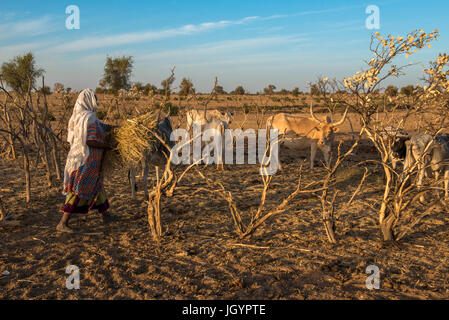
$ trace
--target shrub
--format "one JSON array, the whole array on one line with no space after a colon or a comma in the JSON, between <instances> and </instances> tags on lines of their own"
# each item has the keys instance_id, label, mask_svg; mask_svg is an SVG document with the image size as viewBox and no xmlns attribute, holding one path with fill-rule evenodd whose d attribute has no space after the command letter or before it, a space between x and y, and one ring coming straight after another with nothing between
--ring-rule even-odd
<instances>
[{"instance_id":1,"label":"shrub","mask_svg":"<svg viewBox=\"0 0 449 320\"><path fill-rule=\"evenodd\" d=\"M234 90L234 94L237 95L244 95L245 93L245 88L244 90L243 86L239 86Z\"/></svg>"},{"instance_id":2,"label":"shrub","mask_svg":"<svg viewBox=\"0 0 449 320\"><path fill-rule=\"evenodd\" d=\"M401 94L403 94L407 96L409 96L413 95L414 91L414 86L412 85L408 85L410 86L403 87L401 90Z\"/></svg>"},{"instance_id":3,"label":"shrub","mask_svg":"<svg viewBox=\"0 0 449 320\"><path fill-rule=\"evenodd\" d=\"M179 107L175 105L174 105L170 102L168 102L164 105L163 110L163 111L171 116L177 116L179 113Z\"/></svg>"},{"instance_id":4,"label":"shrub","mask_svg":"<svg viewBox=\"0 0 449 320\"><path fill-rule=\"evenodd\" d=\"M385 95L387 95L389 97L394 97L398 95L398 90L399 92L398 88L392 85L388 86L385 90Z\"/></svg>"}]
</instances>

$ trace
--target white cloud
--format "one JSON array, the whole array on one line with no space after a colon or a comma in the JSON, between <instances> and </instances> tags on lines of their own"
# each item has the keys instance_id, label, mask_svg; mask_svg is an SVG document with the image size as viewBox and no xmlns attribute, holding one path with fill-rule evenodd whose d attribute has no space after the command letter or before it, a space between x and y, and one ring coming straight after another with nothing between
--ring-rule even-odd
<instances>
[{"instance_id":1,"label":"white cloud","mask_svg":"<svg viewBox=\"0 0 449 320\"><path fill-rule=\"evenodd\" d=\"M227 21L211 22L194 25L190 24L181 27L157 31L139 32L122 34L103 37L92 37L83 39L69 43L59 45L51 49L53 52L68 52L81 51L106 47L118 46L135 43L139 43L158 40L185 35L191 35L217 29L228 27L234 25L239 25L259 19L257 17L248 17L234 21Z\"/></svg>"},{"instance_id":2,"label":"white cloud","mask_svg":"<svg viewBox=\"0 0 449 320\"><path fill-rule=\"evenodd\" d=\"M263 48L271 48L289 44L297 44L302 42L305 40L294 36L279 36L275 37L263 37L215 42L184 49L171 50L144 55L137 58L141 61L162 59L166 60L180 58L185 58L202 59L209 56L224 55L229 55L230 52L234 56L240 52L247 50L254 51Z\"/></svg>"},{"instance_id":3,"label":"white cloud","mask_svg":"<svg viewBox=\"0 0 449 320\"><path fill-rule=\"evenodd\" d=\"M55 31L56 29L55 25L52 20L51 17L46 15L37 19L23 21L17 22L13 22L4 24L0 24L0 39L4 39L20 37L29 36L34 36L49 33Z\"/></svg>"}]
</instances>

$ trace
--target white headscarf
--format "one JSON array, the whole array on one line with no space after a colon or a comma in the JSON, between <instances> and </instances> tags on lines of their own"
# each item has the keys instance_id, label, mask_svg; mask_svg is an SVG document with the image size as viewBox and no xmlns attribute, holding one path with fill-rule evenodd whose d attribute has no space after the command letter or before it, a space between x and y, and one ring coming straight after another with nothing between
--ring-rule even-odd
<instances>
[{"instance_id":1,"label":"white headscarf","mask_svg":"<svg viewBox=\"0 0 449 320\"><path fill-rule=\"evenodd\" d=\"M67 140L70 144L71 147L67 159L64 174L64 190L69 183L70 175L81 167L85 162L89 156L89 148L87 145L87 140L88 126L94 123L97 119L95 112L98 108L95 93L90 89L85 89L80 94L74 107L73 113L68 126L68 135Z\"/></svg>"}]
</instances>

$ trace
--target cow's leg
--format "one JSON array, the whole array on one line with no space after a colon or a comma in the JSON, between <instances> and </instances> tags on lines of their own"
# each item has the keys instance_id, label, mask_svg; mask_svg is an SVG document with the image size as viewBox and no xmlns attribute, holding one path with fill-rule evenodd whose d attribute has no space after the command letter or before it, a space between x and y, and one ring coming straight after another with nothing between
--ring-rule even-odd
<instances>
[{"instance_id":1,"label":"cow's leg","mask_svg":"<svg viewBox=\"0 0 449 320\"><path fill-rule=\"evenodd\" d=\"M136 169L135 167L131 167L128 172L129 180L131 188L131 195L133 200L137 199L136 198Z\"/></svg>"},{"instance_id":2,"label":"cow's leg","mask_svg":"<svg viewBox=\"0 0 449 320\"><path fill-rule=\"evenodd\" d=\"M391 158L392 166L392 168L395 172L397 167L397 162L399 161L395 160L397 159Z\"/></svg>"},{"instance_id":3,"label":"cow's leg","mask_svg":"<svg viewBox=\"0 0 449 320\"><path fill-rule=\"evenodd\" d=\"M277 142L276 139L271 140L271 135L268 146L268 151L267 149L270 159L269 158L271 164L271 161L277 161L278 167L278 171L282 171L281 159L280 155L280 151L284 142L286 135L285 131L279 136ZM273 147L273 146L276 142L278 144L277 148L278 152L273 155L272 153Z\"/></svg>"},{"instance_id":4,"label":"cow's leg","mask_svg":"<svg viewBox=\"0 0 449 320\"><path fill-rule=\"evenodd\" d=\"M439 180L440 180L441 173L440 170L436 170L435 172L434 170L434 176L437 188L440 184L441 184ZM434 193L437 193L435 194L439 195L439 190L435 190Z\"/></svg>"},{"instance_id":5,"label":"cow's leg","mask_svg":"<svg viewBox=\"0 0 449 320\"><path fill-rule=\"evenodd\" d=\"M224 170L224 165L225 149L226 151L225 144L226 140L225 136L225 132L223 128L223 130L221 142L221 146L218 146L217 151L219 147L220 149L221 147L221 155L219 155L218 159L217 170L225 171Z\"/></svg>"},{"instance_id":6,"label":"cow's leg","mask_svg":"<svg viewBox=\"0 0 449 320\"><path fill-rule=\"evenodd\" d=\"M312 142L311 147L311 160L310 158L311 164L311 170L314 170L314 163L316 155L317 149L317 144L316 142Z\"/></svg>"},{"instance_id":7,"label":"cow's leg","mask_svg":"<svg viewBox=\"0 0 449 320\"><path fill-rule=\"evenodd\" d=\"M418 191L421 191L422 187L423 180L427 170L426 169L424 164L420 163L418 166L418 176L417 185ZM423 194L420 198L420 201L423 202L425 201L424 195Z\"/></svg>"},{"instance_id":8,"label":"cow's leg","mask_svg":"<svg viewBox=\"0 0 449 320\"><path fill-rule=\"evenodd\" d=\"M330 167L330 163L331 147L329 146L323 146L321 149L327 167Z\"/></svg>"}]
</instances>

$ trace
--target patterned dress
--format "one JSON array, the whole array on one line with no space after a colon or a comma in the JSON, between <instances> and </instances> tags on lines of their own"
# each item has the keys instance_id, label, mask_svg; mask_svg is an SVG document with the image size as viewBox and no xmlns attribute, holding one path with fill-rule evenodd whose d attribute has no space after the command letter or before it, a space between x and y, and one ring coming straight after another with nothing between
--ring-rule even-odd
<instances>
[{"instance_id":1,"label":"patterned dress","mask_svg":"<svg viewBox=\"0 0 449 320\"><path fill-rule=\"evenodd\" d=\"M62 211L68 213L87 214L91 209L96 209L100 213L105 213L109 209L109 205L107 197L103 187L103 177L101 174L101 167L104 151L103 149L89 147L89 156L84 164L70 175L69 183L65 190L68 193L64 207ZM87 140L99 143L104 143L105 135L108 126L100 121L96 121L88 127L88 131Z\"/></svg>"}]
</instances>

